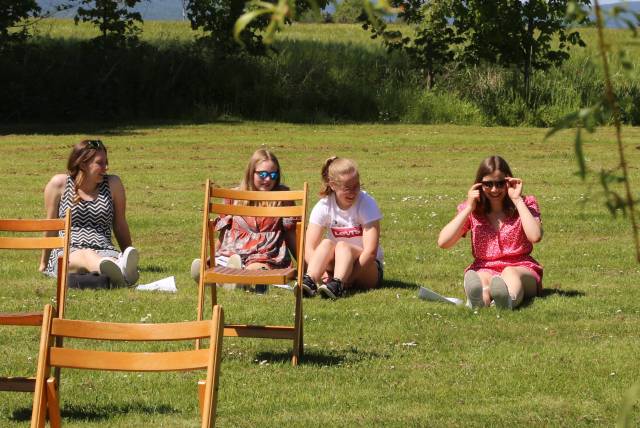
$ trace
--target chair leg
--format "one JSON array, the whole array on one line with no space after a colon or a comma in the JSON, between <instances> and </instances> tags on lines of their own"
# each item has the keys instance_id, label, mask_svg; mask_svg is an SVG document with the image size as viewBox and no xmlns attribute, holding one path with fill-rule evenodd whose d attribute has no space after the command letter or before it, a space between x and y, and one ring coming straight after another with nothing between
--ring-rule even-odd
<instances>
[{"instance_id":1,"label":"chair leg","mask_svg":"<svg viewBox=\"0 0 640 428\"><path fill-rule=\"evenodd\" d=\"M295 334L293 346L292 365L295 366L297 365L302 355L303 351L303 327L302 304L302 289L301 285L296 285L295 292L295 297L296 301L295 306Z\"/></svg>"},{"instance_id":2,"label":"chair leg","mask_svg":"<svg viewBox=\"0 0 640 428\"><path fill-rule=\"evenodd\" d=\"M47 407L49 418L51 428L60 428L61 424L61 416L59 406L59 402L57 394L57 386L55 378L49 378L46 385Z\"/></svg>"},{"instance_id":3,"label":"chair leg","mask_svg":"<svg viewBox=\"0 0 640 428\"><path fill-rule=\"evenodd\" d=\"M206 384L206 380L199 380L198 383L198 393L199 405L200 415L202 415L204 410L205 390Z\"/></svg>"}]
</instances>

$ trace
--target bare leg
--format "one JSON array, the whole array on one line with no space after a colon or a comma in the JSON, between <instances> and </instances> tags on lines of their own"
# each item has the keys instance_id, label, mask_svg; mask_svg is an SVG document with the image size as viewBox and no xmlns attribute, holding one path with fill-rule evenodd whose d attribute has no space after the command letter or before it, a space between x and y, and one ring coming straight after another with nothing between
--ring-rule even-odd
<instances>
[{"instance_id":1,"label":"bare leg","mask_svg":"<svg viewBox=\"0 0 640 428\"><path fill-rule=\"evenodd\" d=\"M482 283L483 293L483 300L486 307L490 306L491 302L491 297L489 287L491 280L492 276L489 272L485 271L477 271L477 273L480 278Z\"/></svg>"},{"instance_id":2,"label":"bare leg","mask_svg":"<svg viewBox=\"0 0 640 428\"><path fill-rule=\"evenodd\" d=\"M335 256L335 250L336 244L332 241L324 238L314 250L312 254L307 257L307 261L308 265L307 269L307 273L316 283L320 282L322 276L327 270L331 270Z\"/></svg>"},{"instance_id":3,"label":"bare leg","mask_svg":"<svg viewBox=\"0 0 640 428\"><path fill-rule=\"evenodd\" d=\"M99 255L94 251L90 249L81 249L70 253L69 258L69 267L70 271L75 271L82 272L86 271L93 272L99 272L99 264L103 257ZM117 260L112 258L114 262Z\"/></svg>"},{"instance_id":4,"label":"bare leg","mask_svg":"<svg viewBox=\"0 0 640 428\"><path fill-rule=\"evenodd\" d=\"M514 308L520 305L524 299L536 296L537 290L536 278L528 268L517 266L512 267L506 267L500 275L505 282L513 303Z\"/></svg>"},{"instance_id":5,"label":"bare leg","mask_svg":"<svg viewBox=\"0 0 640 428\"><path fill-rule=\"evenodd\" d=\"M337 242L335 252L335 262L334 277L341 279L346 289L351 287L358 288L367 289L375 287L378 282L378 267L374 258L364 266L359 265L358 260L363 250L345 242Z\"/></svg>"}]
</instances>

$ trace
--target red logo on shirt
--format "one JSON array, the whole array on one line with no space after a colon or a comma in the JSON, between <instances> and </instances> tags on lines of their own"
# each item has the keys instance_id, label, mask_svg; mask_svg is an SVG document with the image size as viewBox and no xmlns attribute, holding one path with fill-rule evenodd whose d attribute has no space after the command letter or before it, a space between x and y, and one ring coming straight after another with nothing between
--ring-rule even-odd
<instances>
[{"instance_id":1,"label":"red logo on shirt","mask_svg":"<svg viewBox=\"0 0 640 428\"><path fill-rule=\"evenodd\" d=\"M332 227L331 230L332 233L335 238L351 238L358 237L362 236L362 226L355 226L353 227L341 227L343 228L336 227Z\"/></svg>"}]
</instances>

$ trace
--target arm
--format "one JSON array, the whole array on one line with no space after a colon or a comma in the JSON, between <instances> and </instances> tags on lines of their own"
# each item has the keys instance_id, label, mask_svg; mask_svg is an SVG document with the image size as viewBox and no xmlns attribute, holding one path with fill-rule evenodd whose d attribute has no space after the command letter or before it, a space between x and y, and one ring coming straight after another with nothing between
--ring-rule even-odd
<instances>
[{"instance_id":1,"label":"arm","mask_svg":"<svg viewBox=\"0 0 640 428\"><path fill-rule=\"evenodd\" d=\"M306 235L305 240L305 261L309 263L316 249L322 240L324 233L324 227L313 223L309 223L307 227Z\"/></svg>"},{"instance_id":2,"label":"arm","mask_svg":"<svg viewBox=\"0 0 640 428\"><path fill-rule=\"evenodd\" d=\"M364 266L368 263L376 259L379 244L380 232L380 221L377 220L366 225L363 230L363 250L359 257L358 262L359 266Z\"/></svg>"},{"instance_id":3,"label":"arm","mask_svg":"<svg viewBox=\"0 0 640 428\"><path fill-rule=\"evenodd\" d=\"M480 190L481 183L476 183L469 189L468 193L467 204L441 231L438 238L438 247L445 249L453 247L464 234L464 226L469 215L473 212L480 197Z\"/></svg>"},{"instance_id":4,"label":"arm","mask_svg":"<svg viewBox=\"0 0 640 428\"><path fill-rule=\"evenodd\" d=\"M522 196L522 180L518 178L507 178L509 184L508 193L518 212L524 232L528 240L532 243L538 243L542 238L542 229L540 221L534 216L526 205Z\"/></svg>"},{"instance_id":5,"label":"arm","mask_svg":"<svg viewBox=\"0 0 640 428\"><path fill-rule=\"evenodd\" d=\"M124 187L119 177L115 176L109 176L109 185L114 206L114 221L113 226L115 236L121 251L124 251L126 248L131 246L132 242L129 227L126 218L126 197Z\"/></svg>"},{"instance_id":6,"label":"arm","mask_svg":"<svg viewBox=\"0 0 640 428\"><path fill-rule=\"evenodd\" d=\"M48 182L44 190L44 200L46 216L47 219L51 219L58 218L58 213L60 201L63 193L66 181L66 174L57 174ZM51 251L52 250L43 250L38 270L42 272L45 270ZM56 236L57 232L53 231L43 233L46 236Z\"/></svg>"}]
</instances>

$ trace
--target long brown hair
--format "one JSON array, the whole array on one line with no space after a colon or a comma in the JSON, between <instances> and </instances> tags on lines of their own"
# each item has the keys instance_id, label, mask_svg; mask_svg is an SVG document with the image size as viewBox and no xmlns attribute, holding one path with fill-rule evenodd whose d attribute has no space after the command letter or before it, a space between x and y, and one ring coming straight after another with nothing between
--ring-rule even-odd
<instances>
[{"instance_id":1,"label":"long brown hair","mask_svg":"<svg viewBox=\"0 0 640 428\"><path fill-rule=\"evenodd\" d=\"M497 155L486 157L479 165L474 183L481 183L484 177L498 171L502 172L507 177L514 177L509 166L505 159ZM476 214L488 215L491 211L491 204L481 188L480 197L480 202L476 208ZM502 208L507 216L512 216L517 212L515 206L509 197L508 198L508 192L503 199L502 204ZM509 191L505 186L505 192Z\"/></svg>"},{"instance_id":2,"label":"long brown hair","mask_svg":"<svg viewBox=\"0 0 640 428\"><path fill-rule=\"evenodd\" d=\"M350 175L355 174L359 177L357 165L354 161L350 159L334 156L327 159L323 165L321 172L321 176L322 182L319 194L322 198L333 194L333 190L330 186L330 183L335 183L340 181L340 177L344 175Z\"/></svg>"},{"instance_id":3,"label":"long brown hair","mask_svg":"<svg viewBox=\"0 0 640 428\"><path fill-rule=\"evenodd\" d=\"M239 187L240 190L256 191L257 190L254 184L254 176L256 169L256 165L264 161L271 161L276 165L278 173L279 173L272 191L285 191L290 189L281 183L282 177L282 171L278 159L274 153L266 149L258 149L251 156L247 165L243 179ZM283 203L280 201L274 201L270 202L266 201L259 205L264 206L279 206ZM236 201L237 204L246 204L246 201Z\"/></svg>"},{"instance_id":4,"label":"long brown hair","mask_svg":"<svg viewBox=\"0 0 640 428\"><path fill-rule=\"evenodd\" d=\"M99 140L93 140L85 139L74 145L67 161L67 171L74 181L74 191L73 204L79 203L80 197L77 190L83 183L85 179L83 171L83 167L94 158L99 151L103 151L107 156L107 147Z\"/></svg>"}]
</instances>

